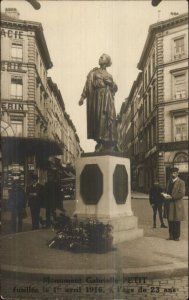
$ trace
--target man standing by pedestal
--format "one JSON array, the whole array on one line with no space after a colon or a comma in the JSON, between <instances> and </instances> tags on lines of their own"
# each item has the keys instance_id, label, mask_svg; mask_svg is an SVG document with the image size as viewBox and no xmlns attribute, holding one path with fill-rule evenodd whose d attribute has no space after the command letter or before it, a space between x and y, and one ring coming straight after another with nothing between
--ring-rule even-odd
<instances>
[{"instance_id":1,"label":"man standing by pedestal","mask_svg":"<svg viewBox=\"0 0 189 300\"><path fill-rule=\"evenodd\" d=\"M61 190L59 183L58 184L58 179L52 176L49 176L49 180L46 182L44 190L45 190L45 202L44 200L46 211L46 227L49 228L51 227L52 220L50 219L56 215L56 208L62 209L62 205Z\"/></svg>"},{"instance_id":2,"label":"man standing by pedestal","mask_svg":"<svg viewBox=\"0 0 189 300\"><path fill-rule=\"evenodd\" d=\"M156 220L157 210L159 214L159 218L161 223L161 228L167 228L163 221L162 211L163 201L161 194L162 192L162 188L160 186L158 181L156 180L155 180L153 185L151 189L150 188L149 197L150 205L152 206L153 212L153 228L156 228Z\"/></svg>"},{"instance_id":3,"label":"man standing by pedestal","mask_svg":"<svg viewBox=\"0 0 189 300\"><path fill-rule=\"evenodd\" d=\"M184 206L182 198L185 196L185 182L178 177L178 168L174 167L171 170L171 178L168 183L167 188L167 195L166 206L167 216L169 228L169 236L168 240L172 240L179 241L180 235L180 222L184 220Z\"/></svg>"}]
</instances>

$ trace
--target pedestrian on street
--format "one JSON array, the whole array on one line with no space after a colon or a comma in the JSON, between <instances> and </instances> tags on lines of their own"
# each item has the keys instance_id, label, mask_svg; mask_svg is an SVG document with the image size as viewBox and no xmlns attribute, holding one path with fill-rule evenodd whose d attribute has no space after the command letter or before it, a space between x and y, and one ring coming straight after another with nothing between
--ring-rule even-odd
<instances>
[{"instance_id":1,"label":"pedestrian on street","mask_svg":"<svg viewBox=\"0 0 189 300\"><path fill-rule=\"evenodd\" d=\"M168 221L169 229L169 236L168 240L170 240L179 241L180 237L180 222L184 220L185 219L184 208L184 204L182 199L185 195L185 182L178 177L179 173L179 169L177 167L173 167L171 170L171 177L169 181L168 182L166 192L168 194L163 194L165 198L166 203L165 207Z\"/></svg>"},{"instance_id":2,"label":"pedestrian on street","mask_svg":"<svg viewBox=\"0 0 189 300\"><path fill-rule=\"evenodd\" d=\"M56 215L56 208L63 208L62 203L62 197L61 188L59 184L57 179L54 178L56 177L50 176L49 177L49 178L45 185L45 202L44 200L46 211L46 228L50 228L52 223L52 217L53 219Z\"/></svg>"},{"instance_id":3,"label":"pedestrian on street","mask_svg":"<svg viewBox=\"0 0 189 300\"><path fill-rule=\"evenodd\" d=\"M8 204L8 208L10 209L11 213L11 231L15 233L16 232L21 232L22 230L23 219L24 213L26 206L26 197L25 192L20 183L17 179L13 181L12 190L11 188Z\"/></svg>"},{"instance_id":4,"label":"pedestrian on street","mask_svg":"<svg viewBox=\"0 0 189 300\"><path fill-rule=\"evenodd\" d=\"M160 186L158 181L156 180L155 180L153 185L151 189L150 188L149 197L150 205L152 206L153 212L153 228L156 228L156 220L157 210L158 212L161 225L161 228L166 228L168 227L164 224L162 212L163 203L163 199L161 194L163 190L162 189Z\"/></svg>"},{"instance_id":5,"label":"pedestrian on street","mask_svg":"<svg viewBox=\"0 0 189 300\"><path fill-rule=\"evenodd\" d=\"M40 229L39 228L40 210L41 206L42 208L43 194L43 190L42 185L38 183L38 176L34 174L32 177L32 183L27 188L28 206L30 207L32 222L32 230Z\"/></svg>"}]
</instances>

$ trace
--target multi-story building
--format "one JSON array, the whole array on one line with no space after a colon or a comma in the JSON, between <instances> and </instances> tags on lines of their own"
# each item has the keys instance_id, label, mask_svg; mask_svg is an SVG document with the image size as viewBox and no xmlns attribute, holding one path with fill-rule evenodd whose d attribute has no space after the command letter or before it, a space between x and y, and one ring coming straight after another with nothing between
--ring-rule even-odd
<instances>
[{"instance_id":1,"label":"multi-story building","mask_svg":"<svg viewBox=\"0 0 189 300\"><path fill-rule=\"evenodd\" d=\"M131 143L130 145L131 137L131 106L129 101L130 97L126 98L122 104L119 115L118 116L117 121L118 135L118 139L119 149L124 152L130 157L130 149Z\"/></svg>"},{"instance_id":2,"label":"multi-story building","mask_svg":"<svg viewBox=\"0 0 189 300\"><path fill-rule=\"evenodd\" d=\"M37 22L20 20L19 15L16 9L6 9L6 12L1 14L1 118L2 151L3 167L3 184L5 192L11 186L12 178L16 176L20 177L24 186L28 184L32 173L38 173L41 184L47 180L47 162L50 157L61 155L63 160L65 149L68 145L64 133L70 131L68 121L64 121L66 113L64 103L60 92L56 84L53 83L51 78L47 78L47 72L52 66L52 64L41 24ZM79 145L75 145L77 149L81 149ZM76 158L76 154L74 154L72 161ZM79 138L76 142L79 144ZM75 135L77 135L74 128Z\"/></svg>"},{"instance_id":3,"label":"multi-story building","mask_svg":"<svg viewBox=\"0 0 189 300\"><path fill-rule=\"evenodd\" d=\"M46 102L46 113L48 124L48 136L54 140L60 145L62 150L62 154L51 157L48 162L47 175L50 174L58 175L62 185L65 187L70 187L74 188L75 184L75 161L80 155L82 151L79 138L77 134L76 129L72 121L66 111L63 99L60 91L57 86L52 80L49 76L47 79L47 87L48 99Z\"/></svg>"},{"instance_id":4,"label":"multi-story building","mask_svg":"<svg viewBox=\"0 0 189 300\"><path fill-rule=\"evenodd\" d=\"M170 174L170 167L174 165L178 166L180 171L180 177L184 179L187 185L188 190L188 80L188 14L183 14L170 19L154 24L150 26L147 38L138 64L138 68L141 72L133 85L135 97L130 100L131 109L132 139L127 143L131 143L131 157L134 162L134 168L136 175L136 188L144 191L148 191L154 180L158 179L164 188ZM138 78L141 77L142 81Z\"/></svg>"}]
</instances>

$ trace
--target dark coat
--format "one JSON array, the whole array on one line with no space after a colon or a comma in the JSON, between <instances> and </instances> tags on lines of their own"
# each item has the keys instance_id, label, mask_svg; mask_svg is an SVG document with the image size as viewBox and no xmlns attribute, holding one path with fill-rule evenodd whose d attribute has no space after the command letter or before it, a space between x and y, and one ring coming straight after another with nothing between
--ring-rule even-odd
<instances>
[{"instance_id":1,"label":"dark coat","mask_svg":"<svg viewBox=\"0 0 189 300\"><path fill-rule=\"evenodd\" d=\"M185 195L185 182L179 178L178 178L174 184L171 195L172 199L167 201L166 204L167 202L166 208L167 206L167 213L168 221L182 221L185 219L184 208L184 204L182 199ZM167 186L167 190L168 192L169 184L172 182L170 181L169 181Z\"/></svg>"},{"instance_id":2,"label":"dark coat","mask_svg":"<svg viewBox=\"0 0 189 300\"><path fill-rule=\"evenodd\" d=\"M57 208L62 208L62 204L61 189L58 183L54 181L48 181L45 185L45 199L44 201L45 205L44 205L46 209L50 209L55 210Z\"/></svg>"},{"instance_id":3,"label":"dark coat","mask_svg":"<svg viewBox=\"0 0 189 300\"><path fill-rule=\"evenodd\" d=\"M18 185L19 186L13 186L13 187L10 193L8 204L8 208L9 208L11 212L19 212L23 210L26 206L26 196L24 191L22 187Z\"/></svg>"},{"instance_id":4,"label":"dark coat","mask_svg":"<svg viewBox=\"0 0 189 300\"><path fill-rule=\"evenodd\" d=\"M43 195L43 188L41 184L37 183L38 184L31 184L31 185L27 187L27 191L28 205L29 207L34 209L38 209L42 207Z\"/></svg>"},{"instance_id":5,"label":"dark coat","mask_svg":"<svg viewBox=\"0 0 189 300\"><path fill-rule=\"evenodd\" d=\"M159 206L157 205L162 205L163 201L161 194L163 190L162 189L159 185L152 185L154 186L150 189L149 196L149 200L151 205L153 204Z\"/></svg>"}]
</instances>

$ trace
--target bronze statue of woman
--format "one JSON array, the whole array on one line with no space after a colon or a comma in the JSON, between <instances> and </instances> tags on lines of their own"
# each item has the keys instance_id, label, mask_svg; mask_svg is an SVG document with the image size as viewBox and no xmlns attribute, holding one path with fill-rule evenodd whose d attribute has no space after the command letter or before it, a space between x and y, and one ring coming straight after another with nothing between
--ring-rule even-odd
<instances>
[{"instance_id":1,"label":"bronze statue of woman","mask_svg":"<svg viewBox=\"0 0 189 300\"><path fill-rule=\"evenodd\" d=\"M111 150L117 150L117 137L116 118L116 114L114 102L114 96L118 89L116 84L115 84L111 75L107 72L106 68L112 65L110 56L104 53L99 59L100 68L95 68L90 71L88 75L79 103L79 106L83 104L85 99L87 99L87 139L94 139L97 143L95 149L96 151Z\"/></svg>"}]
</instances>

